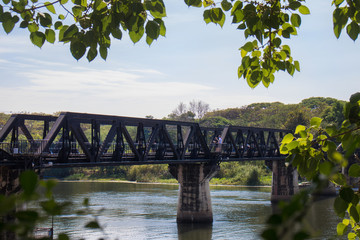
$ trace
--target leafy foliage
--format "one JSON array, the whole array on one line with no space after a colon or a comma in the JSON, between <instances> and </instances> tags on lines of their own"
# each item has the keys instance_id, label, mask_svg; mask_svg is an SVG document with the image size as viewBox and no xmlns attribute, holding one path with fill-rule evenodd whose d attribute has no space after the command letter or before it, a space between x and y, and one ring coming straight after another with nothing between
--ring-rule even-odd
<instances>
[{"instance_id":1,"label":"leafy foliage","mask_svg":"<svg viewBox=\"0 0 360 240\"><path fill-rule=\"evenodd\" d=\"M80 0L73 0L71 3L66 0L59 0L52 2L43 2L22 0L18 1L10 0L5 0L0 6L0 18L4 31L8 34L13 30L16 24L21 28L27 29L30 33L30 39L33 44L41 48L45 42L54 43L56 38L56 31L57 33L59 42L70 43L70 51L73 57L78 60L86 55L88 61L92 61L99 53L101 57L106 60L111 43L111 37L121 40L123 32L128 32L131 40L136 43L146 34L146 41L149 45L160 36L165 36L166 32L166 28L162 19L167 14L163 0L124 0L110 1L96 0L92 1Z\"/></svg>"},{"instance_id":2,"label":"leafy foliage","mask_svg":"<svg viewBox=\"0 0 360 240\"><path fill-rule=\"evenodd\" d=\"M250 40L239 49L241 54L242 59L241 64L238 69L238 78L243 77L251 88L255 88L260 83L267 87L274 82L275 77L274 73L281 71L287 71L292 77L296 71L300 71L300 63L292 58L290 46L281 43L285 40L297 35L297 30L301 24L301 18L300 14L305 15L310 14L309 9L303 4L304 0L276 1L265 0L263 1L249 1L232 0L231 2L224 0L220 3L210 0L203 1L185 1L186 5L197 7L203 6L205 8L203 16L206 23L214 23L223 26L226 18L226 12L229 12L232 19L232 23L237 25L237 29L244 30L245 38Z\"/></svg>"},{"instance_id":3,"label":"leafy foliage","mask_svg":"<svg viewBox=\"0 0 360 240\"><path fill-rule=\"evenodd\" d=\"M344 102L333 98L314 97L305 99L299 104L284 104L279 102L269 103L256 103L238 108L232 108L208 112L200 122L200 124L211 122L213 117L223 117L228 123L222 125L230 125L228 124L243 126L278 128L282 128L295 130L296 126L300 124L303 125L308 126L312 117L319 116L324 117L323 124L326 125L341 125L342 121L344 120L342 112L343 112ZM314 107L315 105L320 107Z\"/></svg>"},{"instance_id":4,"label":"leafy foliage","mask_svg":"<svg viewBox=\"0 0 360 240\"><path fill-rule=\"evenodd\" d=\"M350 185L345 176L340 170L348 166L350 159L353 163L349 168L348 173L350 177L360 177L360 160L358 156L360 147L360 93L355 93L350 97L350 101L345 105L344 114L345 120L338 129L334 124L322 128L322 119L315 117L311 119L309 128L302 125L296 126L295 135L290 133L284 136L280 150L282 154L288 154L287 161L294 167L296 167L301 176L313 182L313 186L307 194L301 193L295 197L292 202L283 206L294 209L290 216L297 218L294 224L288 229L282 230L284 226L281 222L275 226L272 222L270 217L269 223L271 226L264 232L263 237L266 239L290 239L288 238L283 238L295 225L300 224L306 211L304 207L312 202L307 198L308 193L313 193L322 189L327 186L327 180L341 187L339 193L334 202L334 209L336 213L342 220L337 226L337 234L340 235L348 234L348 239L354 239L360 236L360 216L359 191L354 192L353 187L360 187ZM295 236L291 239L305 239L308 234L302 230L303 237L297 237ZM297 198L304 202L299 205L295 202Z\"/></svg>"},{"instance_id":5,"label":"leafy foliage","mask_svg":"<svg viewBox=\"0 0 360 240\"><path fill-rule=\"evenodd\" d=\"M101 58L106 59L112 38L122 40L123 32L127 32L131 40L136 44L144 35L149 46L161 36L165 36L166 28L163 19L166 15L165 3L161 0L89 0L57 0L53 2L44 1L10 0L3 0L0 6L0 20L4 30L8 35L16 25L29 31L30 39L33 44L41 48L45 42L54 43L57 35L59 42L70 43L70 51L73 57L78 60L85 56L90 62L100 54ZM262 0L258 1L224 0L217 2L210 0L183 0L189 6L204 8L203 17L206 24L213 23L223 28L227 17L231 19L231 23L236 25L238 29L243 31L247 42L239 48L242 59L238 71L238 78L244 78L250 87L254 88L261 83L267 88L275 79L275 73L283 71L293 76L296 71L300 71L300 62L293 59L290 46L282 43L296 34L301 24L301 15L310 15L310 10L304 4L305 0ZM350 39L356 40L360 32L360 4L358 0L333 0L335 9L333 13L334 34L338 39L344 27Z\"/></svg>"},{"instance_id":6,"label":"leafy foliage","mask_svg":"<svg viewBox=\"0 0 360 240\"><path fill-rule=\"evenodd\" d=\"M55 180L40 181L37 174L33 171L27 170L20 175L20 179L21 193L8 196L0 195L0 237L10 232L13 233L20 239L36 239L34 236L34 229L42 222L49 219L51 217L63 214L64 209L72 204L69 202L57 202L53 196L52 191L56 184ZM94 218L83 226L86 228L97 229L103 231L102 227L99 223L94 214ZM85 198L83 203L84 209L77 211L78 215L87 214L92 214L89 209L89 200ZM32 210L19 208L19 206L32 204L39 203L41 211ZM58 239L69 239L68 234L60 233Z\"/></svg>"}]
</instances>

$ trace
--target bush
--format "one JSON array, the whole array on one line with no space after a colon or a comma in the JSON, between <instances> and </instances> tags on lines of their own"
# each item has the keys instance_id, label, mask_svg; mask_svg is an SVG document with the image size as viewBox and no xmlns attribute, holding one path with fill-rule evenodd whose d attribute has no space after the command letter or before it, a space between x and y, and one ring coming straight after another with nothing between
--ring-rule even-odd
<instances>
[{"instance_id":1,"label":"bush","mask_svg":"<svg viewBox=\"0 0 360 240\"><path fill-rule=\"evenodd\" d=\"M154 182L158 180L159 179L168 179L172 178L171 174L169 173L167 165L135 165L130 167L127 177L127 180L133 181L144 182Z\"/></svg>"},{"instance_id":2,"label":"bush","mask_svg":"<svg viewBox=\"0 0 360 240\"><path fill-rule=\"evenodd\" d=\"M272 174L268 169L266 169L265 165L263 161L257 162L248 162L244 163L236 162L227 162L221 163L220 171L214 180L211 181L212 184L223 184L244 185L252 186L259 185L267 185L271 184L271 180L269 184L269 180Z\"/></svg>"}]
</instances>

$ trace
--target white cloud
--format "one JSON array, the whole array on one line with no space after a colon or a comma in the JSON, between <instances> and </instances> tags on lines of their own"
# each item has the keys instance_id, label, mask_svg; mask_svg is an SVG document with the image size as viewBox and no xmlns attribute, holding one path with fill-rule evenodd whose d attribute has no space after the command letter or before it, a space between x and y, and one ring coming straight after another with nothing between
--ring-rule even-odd
<instances>
[{"instance_id":1,"label":"white cloud","mask_svg":"<svg viewBox=\"0 0 360 240\"><path fill-rule=\"evenodd\" d=\"M162 77L163 74L155 70L139 70L135 69L127 71L101 70L84 69L80 71L67 71L37 70L20 73L23 78L28 80L28 85L21 87L4 87L0 89L0 111L20 111L24 110L34 112L46 112L50 113L58 111L72 111L135 116L143 116L151 114L157 117L162 117L167 115L178 103L178 98L191 98L194 94L214 91L214 88L196 83L177 82L164 80L152 81L147 79Z\"/></svg>"},{"instance_id":2,"label":"white cloud","mask_svg":"<svg viewBox=\"0 0 360 240\"><path fill-rule=\"evenodd\" d=\"M65 96L70 93L76 93L80 95L85 94L91 94L105 98L133 98L179 96L192 94L196 92L213 90L212 88L201 84L193 83L176 82L166 81L157 82L144 80L146 74L147 79L151 75L160 75L156 70L145 70L141 72L138 70L132 70L127 72L123 71L105 70L88 70L72 72L68 71L38 70L31 72L22 72L21 75L25 78L29 79L30 86L26 87L26 91L37 92L48 92L59 93Z\"/></svg>"}]
</instances>

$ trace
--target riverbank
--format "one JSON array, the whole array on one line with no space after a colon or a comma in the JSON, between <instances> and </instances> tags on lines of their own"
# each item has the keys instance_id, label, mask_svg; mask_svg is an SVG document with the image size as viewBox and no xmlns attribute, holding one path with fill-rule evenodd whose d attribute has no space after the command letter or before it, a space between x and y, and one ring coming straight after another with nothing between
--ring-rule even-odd
<instances>
[{"instance_id":1,"label":"riverbank","mask_svg":"<svg viewBox=\"0 0 360 240\"><path fill-rule=\"evenodd\" d=\"M53 177L64 180L84 180L125 181L145 183L154 183L177 184L177 182L169 172L167 165L135 165L133 166L120 166L85 168L48 169L43 172L43 177L48 178ZM238 186L267 186L271 185L272 173L269 169L267 169L263 161L259 161L255 162L247 162L243 163L235 162L227 162L221 163L219 172L210 182L211 185Z\"/></svg>"},{"instance_id":2,"label":"riverbank","mask_svg":"<svg viewBox=\"0 0 360 240\"><path fill-rule=\"evenodd\" d=\"M101 179L93 180L72 180L58 179L59 182L101 182L108 183L106 182L123 183L133 184L152 185L178 185L178 183L174 178L175 182L142 182L123 180ZM246 185L236 185L216 184L211 184L210 182L210 186L213 187L230 187L257 188L261 187L262 188L271 188L271 185L248 186Z\"/></svg>"}]
</instances>

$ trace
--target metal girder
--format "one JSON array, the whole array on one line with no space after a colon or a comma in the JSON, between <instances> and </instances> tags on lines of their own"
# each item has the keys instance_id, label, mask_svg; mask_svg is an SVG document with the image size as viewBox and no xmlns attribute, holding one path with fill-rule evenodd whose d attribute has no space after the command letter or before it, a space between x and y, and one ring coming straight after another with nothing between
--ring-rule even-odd
<instances>
[{"instance_id":1,"label":"metal girder","mask_svg":"<svg viewBox=\"0 0 360 240\"><path fill-rule=\"evenodd\" d=\"M125 117L68 112L64 112L57 117L25 115L13 115L0 131L0 140L4 141L9 133L12 132L11 144L14 148L18 142L19 127L29 142L34 141L24 120L44 121L43 140L41 145L35 145L38 150L32 150L34 157L40 157L43 161L61 165L93 165L132 164L190 162L204 162L216 160L231 161L268 159L272 160L285 158L280 155L279 147L282 136L291 131L278 129L231 126L212 128L201 128L198 123ZM223 143L214 145L213 140L220 135ZM60 151L49 151L54 146L62 146ZM55 122L49 131L51 120Z\"/></svg>"}]
</instances>

